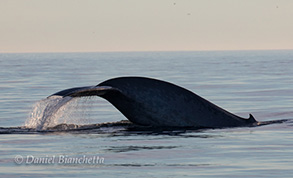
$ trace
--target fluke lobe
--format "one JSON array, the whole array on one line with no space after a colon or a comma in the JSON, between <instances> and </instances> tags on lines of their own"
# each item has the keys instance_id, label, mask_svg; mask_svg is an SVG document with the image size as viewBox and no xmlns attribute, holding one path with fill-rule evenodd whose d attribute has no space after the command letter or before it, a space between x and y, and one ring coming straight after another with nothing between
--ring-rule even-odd
<instances>
[{"instance_id":1,"label":"fluke lobe","mask_svg":"<svg viewBox=\"0 0 293 178\"><path fill-rule=\"evenodd\" d=\"M156 79L141 77L120 77L118 78L110 79L101 83L96 86L80 87L63 90L50 96L56 95L64 97L68 96L73 97L95 96L99 96L109 101L113 105L129 120L137 125L157 127L182 127L215 128L232 127L249 126L255 124L257 122L252 115L247 119L242 118L227 111L190 91L174 84Z\"/></svg>"}]
</instances>

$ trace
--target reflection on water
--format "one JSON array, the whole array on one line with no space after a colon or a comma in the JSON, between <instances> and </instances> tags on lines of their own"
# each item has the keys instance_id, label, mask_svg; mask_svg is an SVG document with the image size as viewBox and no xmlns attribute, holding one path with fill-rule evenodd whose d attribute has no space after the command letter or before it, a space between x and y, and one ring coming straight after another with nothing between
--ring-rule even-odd
<instances>
[{"instance_id":1,"label":"reflection on water","mask_svg":"<svg viewBox=\"0 0 293 178\"><path fill-rule=\"evenodd\" d=\"M175 148L178 146L115 146L111 147L107 149L106 150L106 151L113 152L120 152L137 151L145 150L162 149L166 149L166 150Z\"/></svg>"}]
</instances>

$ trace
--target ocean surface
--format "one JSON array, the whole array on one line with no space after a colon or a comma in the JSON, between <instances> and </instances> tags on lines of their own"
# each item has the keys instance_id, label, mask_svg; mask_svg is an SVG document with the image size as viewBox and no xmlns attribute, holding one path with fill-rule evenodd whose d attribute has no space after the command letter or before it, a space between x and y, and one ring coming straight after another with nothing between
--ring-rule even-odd
<instances>
[{"instance_id":1,"label":"ocean surface","mask_svg":"<svg viewBox=\"0 0 293 178\"><path fill-rule=\"evenodd\" d=\"M0 54L0 134L0 177L123 177L215 177L220 178L275 177L290 178L293 174L293 50L288 50L274 51L216 51L194 52L136 52L94 53L41 53L19 54ZM41 111L37 111L43 102L47 102L46 98L50 95L61 90L74 87L95 85L108 79L122 76L140 76L156 78L174 83L188 89L223 108L247 119L250 113L259 121L272 121L281 120L283 122L256 127L249 127L214 129L161 131L126 131L123 125L115 126L104 124L108 122L119 122L127 119L109 103L101 98L92 97L73 100L61 110L51 124L52 128L57 125L61 128L53 131L40 131L27 128ZM100 129L73 130L67 128L86 125L101 125Z\"/></svg>"}]
</instances>

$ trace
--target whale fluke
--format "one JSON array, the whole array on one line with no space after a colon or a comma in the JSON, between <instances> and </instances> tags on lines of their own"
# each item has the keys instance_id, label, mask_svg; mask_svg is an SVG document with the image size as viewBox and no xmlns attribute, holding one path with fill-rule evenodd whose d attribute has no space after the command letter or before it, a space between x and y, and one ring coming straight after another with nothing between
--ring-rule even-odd
<instances>
[{"instance_id":1,"label":"whale fluke","mask_svg":"<svg viewBox=\"0 0 293 178\"><path fill-rule=\"evenodd\" d=\"M102 96L106 93L109 92L113 91L112 92L118 91L120 90L109 86L88 86L86 87L80 87L72 88L64 90L63 90L52 95L50 96L60 96L64 97L68 96L73 97L79 97L96 96Z\"/></svg>"},{"instance_id":2,"label":"whale fluke","mask_svg":"<svg viewBox=\"0 0 293 178\"><path fill-rule=\"evenodd\" d=\"M127 119L136 124L145 126L162 127L188 127L211 128L236 127L243 126L249 126L257 123L254 117L250 114L248 119L242 118L227 111L221 108L205 99L186 89L171 83L155 79L142 77L120 77L105 81L95 86L80 87L63 90L52 95L77 97L94 96L99 96L107 100L123 114Z\"/></svg>"}]
</instances>

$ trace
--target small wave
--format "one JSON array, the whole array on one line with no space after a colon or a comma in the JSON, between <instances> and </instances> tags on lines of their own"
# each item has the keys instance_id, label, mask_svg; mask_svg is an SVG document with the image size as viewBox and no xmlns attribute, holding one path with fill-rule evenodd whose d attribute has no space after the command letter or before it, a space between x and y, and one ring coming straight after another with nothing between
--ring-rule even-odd
<instances>
[{"instance_id":1,"label":"small wave","mask_svg":"<svg viewBox=\"0 0 293 178\"><path fill-rule=\"evenodd\" d=\"M161 128L145 126L141 126L134 124L127 120L122 120L117 122L111 122L85 125L69 124L64 123L56 125L52 127L48 127L45 129L29 128L25 126L15 127L0 127L0 134L38 134L57 133L92 134L105 134L118 135L116 136L123 135L141 135L139 134L148 135L168 135L173 136L180 135L184 134L184 136L187 137L213 138L216 136L214 135L185 135L187 133L200 133L212 128L194 128L190 127L186 128L173 128L175 127L169 128ZM284 123L291 128L293 121L293 119L286 119L282 120L267 121L261 122L251 127L257 127L270 125L275 124L280 124ZM221 128L224 129L230 129L228 128Z\"/></svg>"},{"instance_id":2,"label":"small wave","mask_svg":"<svg viewBox=\"0 0 293 178\"><path fill-rule=\"evenodd\" d=\"M141 135L139 134L148 135L179 135L183 133L192 132L200 132L205 129L201 128L162 128L146 126L142 126L134 124L127 120L123 120L116 122L112 122L93 124L83 125L69 124L63 123L52 127L48 127L45 129L40 130L35 128L29 128L25 126L15 127L0 127L0 134L38 134L59 133L66 133L89 134L102 134L121 135Z\"/></svg>"},{"instance_id":3,"label":"small wave","mask_svg":"<svg viewBox=\"0 0 293 178\"><path fill-rule=\"evenodd\" d=\"M136 126L127 120L121 120L123 121L104 123L94 124L84 125L68 124L64 123L51 127L47 127L46 129L42 129L40 130L36 128L30 128L25 126L15 127L0 127L0 134L25 134L46 133L56 133L60 132L85 133L89 133L87 132L96 133L114 133L119 130L125 130L129 128L129 127L133 127Z\"/></svg>"}]
</instances>

